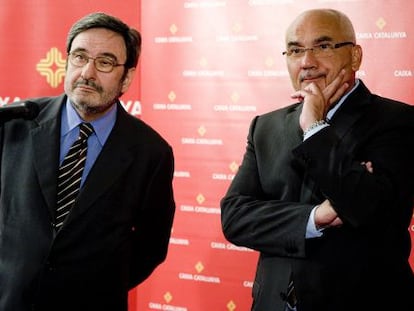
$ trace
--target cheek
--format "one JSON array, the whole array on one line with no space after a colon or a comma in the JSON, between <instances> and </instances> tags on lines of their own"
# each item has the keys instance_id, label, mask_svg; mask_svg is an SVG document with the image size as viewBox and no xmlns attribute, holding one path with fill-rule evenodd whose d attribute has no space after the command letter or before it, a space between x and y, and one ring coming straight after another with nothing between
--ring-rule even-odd
<instances>
[{"instance_id":1,"label":"cheek","mask_svg":"<svg viewBox=\"0 0 414 311\"><path fill-rule=\"evenodd\" d=\"M130 69L121 83L121 90L123 93L127 91L128 90L130 85L133 80L135 73L135 69Z\"/></svg>"},{"instance_id":2,"label":"cheek","mask_svg":"<svg viewBox=\"0 0 414 311\"><path fill-rule=\"evenodd\" d=\"M67 92L71 91L72 87L72 76L69 71L66 71L64 81L64 90Z\"/></svg>"},{"instance_id":3,"label":"cheek","mask_svg":"<svg viewBox=\"0 0 414 311\"><path fill-rule=\"evenodd\" d=\"M288 61L286 65L287 67L288 72L291 77L296 76L297 76L299 71L299 67L297 66L293 63Z\"/></svg>"},{"instance_id":4,"label":"cheek","mask_svg":"<svg viewBox=\"0 0 414 311\"><path fill-rule=\"evenodd\" d=\"M70 85L74 83L80 76L80 72L77 70L72 70L68 69L65 74L65 84L69 84Z\"/></svg>"},{"instance_id":5,"label":"cheek","mask_svg":"<svg viewBox=\"0 0 414 311\"><path fill-rule=\"evenodd\" d=\"M349 70L349 64L348 64L344 62L339 59L335 62L328 64L324 67L326 71L326 83L329 84L339 75L342 69L345 69L346 71L346 75Z\"/></svg>"},{"instance_id":6,"label":"cheek","mask_svg":"<svg viewBox=\"0 0 414 311\"><path fill-rule=\"evenodd\" d=\"M287 68L291 81L291 82L293 86L296 90L300 88L300 70L299 66L295 66L291 64L288 63Z\"/></svg>"}]
</instances>

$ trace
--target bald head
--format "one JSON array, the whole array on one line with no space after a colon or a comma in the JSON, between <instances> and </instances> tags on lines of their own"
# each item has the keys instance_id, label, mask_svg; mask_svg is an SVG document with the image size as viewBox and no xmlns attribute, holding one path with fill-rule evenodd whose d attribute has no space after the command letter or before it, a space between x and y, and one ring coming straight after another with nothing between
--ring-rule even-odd
<instances>
[{"instance_id":1,"label":"bald head","mask_svg":"<svg viewBox=\"0 0 414 311\"><path fill-rule=\"evenodd\" d=\"M331 9L311 9L303 12L291 23L286 32L286 44L290 40L295 40L295 34L299 35L305 31L309 25L317 25L320 32L323 33L323 28L327 32L335 34L335 39L343 41L350 41L355 43L356 40L353 26L349 18L343 13L339 11Z\"/></svg>"}]
</instances>

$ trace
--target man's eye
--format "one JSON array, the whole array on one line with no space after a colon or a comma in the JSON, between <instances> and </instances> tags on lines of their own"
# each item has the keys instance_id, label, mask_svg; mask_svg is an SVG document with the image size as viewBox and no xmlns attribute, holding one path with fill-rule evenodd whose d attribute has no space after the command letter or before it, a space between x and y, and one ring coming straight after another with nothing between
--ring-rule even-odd
<instances>
[{"instance_id":1,"label":"man's eye","mask_svg":"<svg viewBox=\"0 0 414 311\"><path fill-rule=\"evenodd\" d=\"M112 66L114 64L112 60L103 58L99 59L98 60L99 64L102 66Z\"/></svg>"},{"instance_id":2,"label":"man's eye","mask_svg":"<svg viewBox=\"0 0 414 311\"><path fill-rule=\"evenodd\" d=\"M86 56L82 54L76 54L75 53L74 58L80 61L84 61L86 58Z\"/></svg>"},{"instance_id":3,"label":"man's eye","mask_svg":"<svg viewBox=\"0 0 414 311\"><path fill-rule=\"evenodd\" d=\"M292 48L291 50L290 48L290 53L293 54L302 54L304 50L305 49L299 48Z\"/></svg>"},{"instance_id":4,"label":"man's eye","mask_svg":"<svg viewBox=\"0 0 414 311\"><path fill-rule=\"evenodd\" d=\"M332 45L328 43L324 44L321 44L317 46L318 49L323 50L331 49L332 47Z\"/></svg>"}]
</instances>

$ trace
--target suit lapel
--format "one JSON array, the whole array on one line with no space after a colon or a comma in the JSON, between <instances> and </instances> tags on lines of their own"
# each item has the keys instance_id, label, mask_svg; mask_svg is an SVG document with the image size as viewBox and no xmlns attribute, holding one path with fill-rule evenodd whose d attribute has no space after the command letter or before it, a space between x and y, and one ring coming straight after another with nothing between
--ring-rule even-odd
<instances>
[{"instance_id":1,"label":"suit lapel","mask_svg":"<svg viewBox=\"0 0 414 311\"><path fill-rule=\"evenodd\" d=\"M60 109L66 97L62 96L50 100L42 110L38 117L33 121L38 123L38 126L33 128L30 133L33 144L33 158L34 168L37 174L40 188L42 192L49 211L52 217L54 217L56 207L57 175L57 170L59 163L59 148L60 126Z\"/></svg>"},{"instance_id":2,"label":"suit lapel","mask_svg":"<svg viewBox=\"0 0 414 311\"><path fill-rule=\"evenodd\" d=\"M361 118L369 104L370 93L361 80L359 87L352 93L348 97L343 104L335 114L330 122L331 129L334 130L338 138L339 144L335 147L340 149L338 152L350 152L358 141L358 138L351 132L356 122ZM319 203L325 199L325 197L317 185L307 172L305 172L300 197L302 202L313 203Z\"/></svg>"},{"instance_id":3,"label":"suit lapel","mask_svg":"<svg viewBox=\"0 0 414 311\"><path fill-rule=\"evenodd\" d=\"M361 80L359 87L352 93L347 98L342 105L334 115L330 123L333 129L336 133L339 139L342 140L347 133L352 129L354 125L364 113L369 104L369 99L371 94Z\"/></svg>"},{"instance_id":4,"label":"suit lapel","mask_svg":"<svg viewBox=\"0 0 414 311\"><path fill-rule=\"evenodd\" d=\"M299 198L297 199L301 202L309 202L312 196L312 192L315 184L307 175L306 170L306 165L296 157L292 157L291 167L296 173L298 177L297 189ZM287 129L285 135L286 139L291 140L290 145L295 147L303 142L303 132L299 125L299 121L300 115L304 104L299 104L289 113L285 119L285 128Z\"/></svg>"},{"instance_id":5,"label":"suit lapel","mask_svg":"<svg viewBox=\"0 0 414 311\"><path fill-rule=\"evenodd\" d=\"M289 140L293 140L289 143L294 146L300 144L303 140L303 132L301 129L299 125L299 118L302 110L303 104L298 104L294 106L293 106L291 111L288 112L286 117L285 120L284 128L286 129L286 138Z\"/></svg>"},{"instance_id":6,"label":"suit lapel","mask_svg":"<svg viewBox=\"0 0 414 311\"><path fill-rule=\"evenodd\" d=\"M122 107L118 107L118 117L114 127L109 137L91 170L87 178L76 202L70 214L67 219L67 223L71 222L74 218L78 217L82 214L104 193L113 185L114 181L118 180L118 176L124 174L125 171L135 159L130 151L133 140L128 139L130 132L127 125L129 122L125 112Z\"/></svg>"}]
</instances>

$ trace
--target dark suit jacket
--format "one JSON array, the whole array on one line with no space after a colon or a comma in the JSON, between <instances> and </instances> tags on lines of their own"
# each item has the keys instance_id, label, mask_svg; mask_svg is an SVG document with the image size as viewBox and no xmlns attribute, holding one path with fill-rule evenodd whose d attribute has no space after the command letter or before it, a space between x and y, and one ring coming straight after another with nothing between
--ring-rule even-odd
<instances>
[{"instance_id":1,"label":"dark suit jacket","mask_svg":"<svg viewBox=\"0 0 414 311\"><path fill-rule=\"evenodd\" d=\"M66 96L33 100L40 106L40 114L33 120L12 120L0 126L0 311L51 310L127 310L127 291L145 280L166 257L175 207L172 186L174 160L172 149L162 137L142 121L128 114L119 103L116 124L89 174L76 203L61 230L56 233L53 224L56 202L57 175L59 162L60 112Z\"/></svg>"},{"instance_id":2,"label":"dark suit jacket","mask_svg":"<svg viewBox=\"0 0 414 311\"><path fill-rule=\"evenodd\" d=\"M410 250L410 237L408 229L413 212L414 172L414 116L413 107L374 95L362 84L348 97L331 121L331 125L303 142L298 120L302 107L299 103L256 117L251 124L246 151L240 168L221 203L223 231L227 239L237 245L248 247L260 252L253 290L253 311L283 311L289 278L293 276L299 302L298 311L379 310L414 310L414 278L408 262ZM328 198L344 223L343 227L326 229L320 238L305 239L306 226L312 207ZM369 173L360 162L372 161L375 173Z\"/></svg>"}]
</instances>

